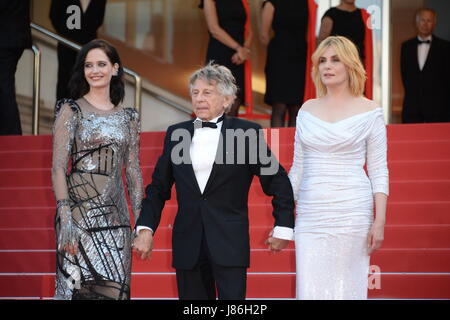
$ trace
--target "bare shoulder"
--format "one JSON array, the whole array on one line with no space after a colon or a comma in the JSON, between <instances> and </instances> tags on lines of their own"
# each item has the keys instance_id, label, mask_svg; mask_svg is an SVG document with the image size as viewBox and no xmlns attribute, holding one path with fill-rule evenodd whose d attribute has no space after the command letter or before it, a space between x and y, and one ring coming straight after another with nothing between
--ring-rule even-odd
<instances>
[{"instance_id":1,"label":"bare shoulder","mask_svg":"<svg viewBox=\"0 0 450 320\"><path fill-rule=\"evenodd\" d=\"M302 105L301 110L308 111L310 111L316 109L321 103L321 99L309 99Z\"/></svg>"},{"instance_id":2,"label":"bare shoulder","mask_svg":"<svg viewBox=\"0 0 450 320\"><path fill-rule=\"evenodd\" d=\"M358 104L357 102L358 108L361 112L368 112L376 109L381 107L378 104L372 100L368 99L365 97L362 97L358 98Z\"/></svg>"}]
</instances>

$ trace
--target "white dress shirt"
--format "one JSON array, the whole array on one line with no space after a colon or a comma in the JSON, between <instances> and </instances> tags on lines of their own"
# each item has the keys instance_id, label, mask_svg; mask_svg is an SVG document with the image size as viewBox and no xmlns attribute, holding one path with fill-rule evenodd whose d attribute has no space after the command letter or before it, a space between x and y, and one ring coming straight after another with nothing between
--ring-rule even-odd
<instances>
[{"instance_id":1,"label":"white dress shirt","mask_svg":"<svg viewBox=\"0 0 450 320\"><path fill-rule=\"evenodd\" d=\"M217 128L211 128L207 127L201 128L195 128L194 134L190 146L190 155L195 176L201 192L203 193L212 170L218 147L223 120L217 124ZM276 226L273 231L273 237L281 239L290 240L294 240L293 230L292 228ZM137 234L142 229L152 230L149 227L139 226L136 229ZM221 116L221 115L209 121L215 123ZM203 121L198 118L194 121Z\"/></svg>"},{"instance_id":2,"label":"white dress shirt","mask_svg":"<svg viewBox=\"0 0 450 320\"><path fill-rule=\"evenodd\" d=\"M421 43L423 44L419 44L417 49L418 51L418 61L420 70L423 70L423 68L426 62L430 48L431 44L425 43ZM431 35L425 38L421 38L419 35L418 38L420 41L424 41L428 40L432 41L432 37Z\"/></svg>"},{"instance_id":3,"label":"white dress shirt","mask_svg":"<svg viewBox=\"0 0 450 320\"><path fill-rule=\"evenodd\" d=\"M223 121L217 123L220 116L209 121L217 124L217 128L211 128L207 127L201 128L196 128L190 146L190 155L192 162L192 164L196 179L202 195L212 170L217 151ZM198 118L194 121L203 121Z\"/></svg>"}]
</instances>

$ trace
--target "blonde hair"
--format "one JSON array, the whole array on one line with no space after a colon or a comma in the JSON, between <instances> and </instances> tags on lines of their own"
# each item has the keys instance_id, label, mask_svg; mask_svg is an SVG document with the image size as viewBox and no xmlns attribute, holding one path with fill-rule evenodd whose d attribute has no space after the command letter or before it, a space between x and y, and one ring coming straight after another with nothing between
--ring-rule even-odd
<instances>
[{"instance_id":1,"label":"blonde hair","mask_svg":"<svg viewBox=\"0 0 450 320\"><path fill-rule=\"evenodd\" d=\"M366 73L359 56L358 50L354 43L345 37L339 36L331 36L322 41L312 56L312 78L315 84L317 97L324 97L327 93L327 89L321 79L319 69L320 58L326 50L330 47L334 48L339 58L344 64L349 75L349 85L351 93L355 96L362 96L364 93L366 77Z\"/></svg>"}]
</instances>

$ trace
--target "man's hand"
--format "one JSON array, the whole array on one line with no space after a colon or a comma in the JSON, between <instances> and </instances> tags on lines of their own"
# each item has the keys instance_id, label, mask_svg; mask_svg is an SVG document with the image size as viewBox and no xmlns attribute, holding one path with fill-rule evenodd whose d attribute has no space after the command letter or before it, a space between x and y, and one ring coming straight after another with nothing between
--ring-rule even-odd
<instances>
[{"instance_id":1,"label":"man's hand","mask_svg":"<svg viewBox=\"0 0 450 320\"><path fill-rule=\"evenodd\" d=\"M273 252L279 252L288 246L289 242L289 240L286 240L272 237L273 233L273 231L271 231L269 235L269 237L265 242L266 245L268 245L268 249Z\"/></svg>"},{"instance_id":2,"label":"man's hand","mask_svg":"<svg viewBox=\"0 0 450 320\"><path fill-rule=\"evenodd\" d=\"M143 260L149 259L151 256L151 252L153 248L153 235L151 231L145 229L140 231L138 235L135 239L132 245L133 249L141 258Z\"/></svg>"}]
</instances>

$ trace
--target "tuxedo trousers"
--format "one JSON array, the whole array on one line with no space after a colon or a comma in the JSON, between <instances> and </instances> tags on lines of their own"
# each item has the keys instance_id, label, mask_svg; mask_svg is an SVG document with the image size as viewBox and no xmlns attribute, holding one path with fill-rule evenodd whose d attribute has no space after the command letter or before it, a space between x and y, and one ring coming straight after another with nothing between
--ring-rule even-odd
<instances>
[{"instance_id":1,"label":"tuxedo trousers","mask_svg":"<svg viewBox=\"0 0 450 320\"><path fill-rule=\"evenodd\" d=\"M179 300L214 300L218 297L219 300L244 300L246 296L247 267L231 267L218 265L212 261L205 234L203 231L201 246L198 260L194 268L189 270L181 269L176 269L176 274Z\"/></svg>"}]
</instances>

